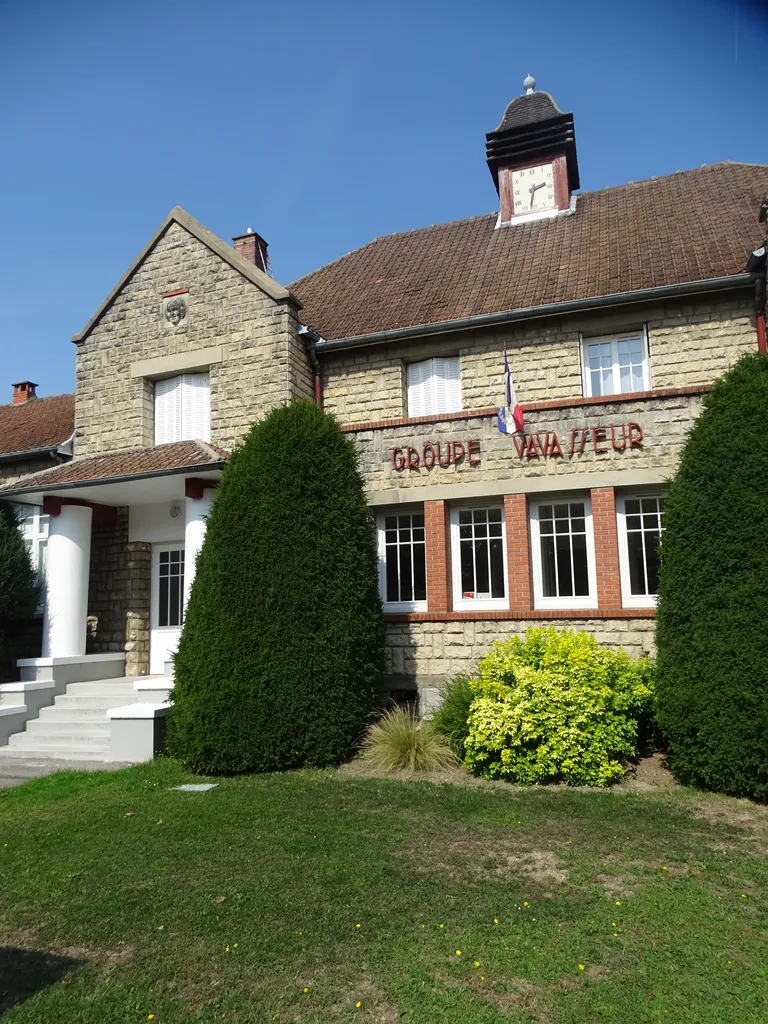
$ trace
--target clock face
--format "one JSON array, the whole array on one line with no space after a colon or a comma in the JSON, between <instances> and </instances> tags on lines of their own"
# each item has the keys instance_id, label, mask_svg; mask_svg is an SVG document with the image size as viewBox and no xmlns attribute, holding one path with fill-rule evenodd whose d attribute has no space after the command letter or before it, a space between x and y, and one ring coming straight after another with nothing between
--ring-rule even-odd
<instances>
[{"instance_id":1,"label":"clock face","mask_svg":"<svg viewBox=\"0 0 768 1024\"><path fill-rule=\"evenodd\" d=\"M514 216L551 209L555 208L554 180L553 163L547 163L542 165L521 169L512 173L512 182L514 209Z\"/></svg>"}]
</instances>

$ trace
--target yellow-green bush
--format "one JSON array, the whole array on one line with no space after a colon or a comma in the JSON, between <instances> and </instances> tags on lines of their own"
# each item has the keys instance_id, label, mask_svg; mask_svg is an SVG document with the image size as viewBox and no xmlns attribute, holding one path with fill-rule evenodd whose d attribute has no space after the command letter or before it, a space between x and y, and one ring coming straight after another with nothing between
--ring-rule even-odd
<instances>
[{"instance_id":1,"label":"yellow-green bush","mask_svg":"<svg viewBox=\"0 0 768 1024\"><path fill-rule=\"evenodd\" d=\"M469 735L466 742L466 764L488 778L505 778L524 785L560 780L572 785L604 786L621 778L625 772L623 760L637 754L638 721L652 713L651 663L599 645L588 633L550 628L530 628L524 641L517 637L496 645L479 664L479 676L470 683L475 694L469 716Z\"/></svg>"}]
</instances>

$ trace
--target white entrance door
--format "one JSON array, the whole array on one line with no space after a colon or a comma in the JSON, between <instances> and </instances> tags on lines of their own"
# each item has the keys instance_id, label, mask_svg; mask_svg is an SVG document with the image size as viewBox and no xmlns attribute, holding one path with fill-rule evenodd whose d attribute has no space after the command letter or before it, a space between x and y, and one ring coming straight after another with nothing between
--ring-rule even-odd
<instances>
[{"instance_id":1,"label":"white entrance door","mask_svg":"<svg viewBox=\"0 0 768 1024\"><path fill-rule=\"evenodd\" d=\"M183 619L184 573L185 552L183 541L153 545L152 566L150 657L150 674L163 674L165 662L170 660L178 645Z\"/></svg>"}]
</instances>

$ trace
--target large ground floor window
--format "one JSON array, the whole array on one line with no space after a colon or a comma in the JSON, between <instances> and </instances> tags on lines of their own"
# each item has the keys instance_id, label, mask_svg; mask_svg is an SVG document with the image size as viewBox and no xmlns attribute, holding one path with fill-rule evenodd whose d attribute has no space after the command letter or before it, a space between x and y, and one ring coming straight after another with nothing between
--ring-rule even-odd
<instances>
[{"instance_id":1,"label":"large ground floor window","mask_svg":"<svg viewBox=\"0 0 768 1024\"><path fill-rule=\"evenodd\" d=\"M380 590L385 611L411 611L426 610L427 602L425 522L423 508L419 510L403 511L381 514L378 519L379 544Z\"/></svg>"},{"instance_id":2,"label":"large ground floor window","mask_svg":"<svg viewBox=\"0 0 768 1024\"><path fill-rule=\"evenodd\" d=\"M652 606L657 602L660 561L660 544L663 527L664 497L660 495L634 496L622 496L617 501L617 519L621 568L622 594L623 605L630 607Z\"/></svg>"},{"instance_id":3,"label":"large ground floor window","mask_svg":"<svg viewBox=\"0 0 768 1024\"><path fill-rule=\"evenodd\" d=\"M451 554L453 563L454 603L456 609L507 607L506 569L506 553L503 510L499 504L485 507L455 508L451 514L452 536Z\"/></svg>"},{"instance_id":4,"label":"large ground floor window","mask_svg":"<svg viewBox=\"0 0 768 1024\"><path fill-rule=\"evenodd\" d=\"M591 507L590 499L579 497L541 502L534 505L531 511L532 560L534 573L534 590L537 607L568 608L596 606L597 597Z\"/></svg>"}]
</instances>

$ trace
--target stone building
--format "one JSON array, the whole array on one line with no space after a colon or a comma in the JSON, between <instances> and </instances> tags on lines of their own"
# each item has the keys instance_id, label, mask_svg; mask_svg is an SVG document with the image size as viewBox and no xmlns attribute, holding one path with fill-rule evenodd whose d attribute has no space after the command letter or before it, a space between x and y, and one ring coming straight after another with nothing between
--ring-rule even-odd
<instances>
[{"instance_id":1,"label":"stone building","mask_svg":"<svg viewBox=\"0 0 768 1024\"><path fill-rule=\"evenodd\" d=\"M636 652L651 651L664 489L707 388L743 353L765 347L765 254L759 209L768 189L768 167L728 162L592 192L581 192L573 118L528 79L487 139L486 158L499 198L499 212L377 239L285 288L271 278L264 239L250 231L227 245L178 207L172 211L80 334L75 336L74 458L10 481L0 495L37 506L50 518L43 656L50 658L122 657L129 676L161 674L177 642L206 518L229 449L267 409L296 397L319 400L356 439L379 538L381 592L388 627L388 678L397 687L432 689L459 670L469 670L493 642L545 622L588 629L600 640ZM525 417L523 433L502 433L496 409L505 404L505 361Z\"/></svg>"}]
</instances>

